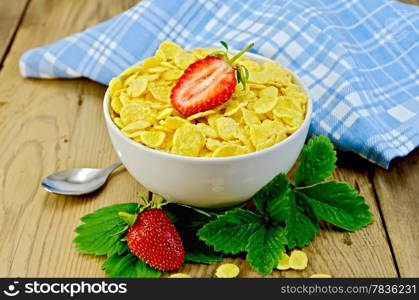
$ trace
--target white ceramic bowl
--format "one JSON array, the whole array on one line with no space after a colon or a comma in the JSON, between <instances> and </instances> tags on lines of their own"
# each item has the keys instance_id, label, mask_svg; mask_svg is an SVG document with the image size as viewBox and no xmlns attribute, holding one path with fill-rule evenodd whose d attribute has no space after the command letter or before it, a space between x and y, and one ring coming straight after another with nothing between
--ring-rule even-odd
<instances>
[{"instance_id":1,"label":"white ceramic bowl","mask_svg":"<svg viewBox=\"0 0 419 300\"><path fill-rule=\"evenodd\" d=\"M116 126L111 119L109 111L109 98L107 89L104 97L103 110L108 131L114 148L125 167L134 178L149 190L162 196L167 200L199 207L211 208L233 206L250 199L257 191L265 185L275 176L280 173L287 173L297 160L307 136L310 123L312 108L311 97L308 101L306 117L301 127L288 138L269 148L256 152L232 157L214 158L186 157L155 150L142 145L126 137ZM263 63L270 60L259 55L248 53L247 57L259 63ZM307 89L294 74L294 81L299 85L303 92L309 96Z\"/></svg>"}]
</instances>

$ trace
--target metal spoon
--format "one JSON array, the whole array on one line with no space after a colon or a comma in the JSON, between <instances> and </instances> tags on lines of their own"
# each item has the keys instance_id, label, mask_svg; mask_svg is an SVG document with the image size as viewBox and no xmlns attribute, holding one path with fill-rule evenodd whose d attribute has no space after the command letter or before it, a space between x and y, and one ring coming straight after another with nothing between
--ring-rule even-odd
<instances>
[{"instance_id":1,"label":"metal spoon","mask_svg":"<svg viewBox=\"0 0 419 300\"><path fill-rule=\"evenodd\" d=\"M119 160L106 168L102 169L94 169L90 168L72 169L58 172L48 176L42 180L41 185L49 192L66 195L81 195L93 192L103 186L111 172L123 163Z\"/></svg>"}]
</instances>

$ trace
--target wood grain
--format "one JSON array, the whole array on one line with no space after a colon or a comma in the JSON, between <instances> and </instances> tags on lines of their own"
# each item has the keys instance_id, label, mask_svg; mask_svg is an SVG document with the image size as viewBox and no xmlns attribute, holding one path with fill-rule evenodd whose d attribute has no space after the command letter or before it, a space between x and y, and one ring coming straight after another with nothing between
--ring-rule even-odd
<instances>
[{"instance_id":1,"label":"wood grain","mask_svg":"<svg viewBox=\"0 0 419 300\"><path fill-rule=\"evenodd\" d=\"M79 217L105 205L120 202L136 201L135 191L145 190L129 176L127 172L117 173L104 190L89 197L76 198L51 195L40 189L39 184L42 177L58 170L83 166L89 167L106 166L116 159L107 135L101 109L101 102L105 87L86 80L33 80L21 78L18 69L18 59L23 52L33 47L46 44L104 20L127 8L136 1L125 1L125 7L118 1L67 1L35 0L30 3L28 10L4 67L0 74L0 129L0 136L2 140L0 170L0 238L2 245L0 252L0 276L103 276L99 266L100 259L77 254L71 241L74 237L73 229L79 224Z\"/></svg>"},{"instance_id":2,"label":"wood grain","mask_svg":"<svg viewBox=\"0 0 419 300\"><path fill-rule=\"evenodd\" d=\"M380 200L380 205L389 235L400 273L401 277L419 277L419 232L418 228L419 220L419 148L415 152L404 158L399 158L392 162L389 172L378 167L374 169L373 178L374 185L378 196Z\"/></svg>"},{"instance_id":3,"label":"wood grain","mask_svg":"<svg viewBox=\"0 0 419 300\"><path fill-rule=\"evenodd\" d=\"M24 13L28 0L2 0L0 3L0 70L2 65L4 57L11 43L17 29L19 25L21 18Z\"/></svg>"},{"instance_id":4,"label":"wood grain","mask_svg":"<svg viewBox=\"0 0 419 300\"><path fill-rule=\"evenodd\" d=\"M392 161L389 171L378 167L374 167L371 173L372 180L379 200L380 207L397 264L399 273L401 277L419 277L419 233L418 229L419 219L419 204L418 200L419 192L419 151L417 148L414 152L403 158L398 158ZM419 5L419 0L404 0L400 2L404 2L410 4Z\"/></svg>"},{"instance_id":5,"label":"wood grain","mask_svg":"<svg viewBox=\"0 0 419 300\"><path fill-rule=\"evenodd\" d=\"M136 201L135 193L139 191L146 192L125 170L116 173L105 189L87 197L76 198L51 195L39 188L40 179L54 171L76 167L96 167L108 165L116 158L108 138L101 112L101 102L105 87L87 80L38 80L21 78L18 69L18 61L21 54L28 49L46 44L107 19L135 4L136 0L117 1L109 0L75 0L71 1L51 0L31 0L0 75L0 200L0 276L101 277L100 265L103 259L77 253L71 241L74 237L73 231L82 215L109 204ZM386 220L396 201L383 205L393 193L402 193L402 189L390 190L392 185L397 184L397 172L389 179L381 179L381 171L354 155L340 154L336 179L347 181L358 189L368 201L376 221L370 226L356 233L339 232L326 226L312 244L306 248L310 261L308 269L302 272L289 271L272 273L271 277L306 277L313 273L328 273L338 277L396 277L398 273L380 213L384 214ZM207 265L187 264L180 270L197 277L213 277L218 264ZM392 242L407 243L406 238L396 237L410 228L412 235L414 228L407 222L399 225L396 218L388 224L388 233ZM242 258L226 258L240 265L242 277L259 277ZM419 266L419 262L413 260L414 265L401 267L402 275L407 274ZM401 257L405 252L395 249L396 261L403 265L409 262ZM418 169L408 169L404 164L397 168L400 177ZM415 214L409 195L402 202L411 209L411 216ZM412 251L418 247L417 236L411 236ZM413 180L407 187L415 195ZM376 188L371 184L370 177L376 182Z\"/></svg>"},{"instance_id":6,"label":"wood grain","mask_svg":"<svg viewBox=\"0 0 419 300\"><path fill-rule=\"evenodd\" d=\"M419 5L419 0L400 0L400 2L403 2L408 4Z\"/></svg>"}]
</instances>

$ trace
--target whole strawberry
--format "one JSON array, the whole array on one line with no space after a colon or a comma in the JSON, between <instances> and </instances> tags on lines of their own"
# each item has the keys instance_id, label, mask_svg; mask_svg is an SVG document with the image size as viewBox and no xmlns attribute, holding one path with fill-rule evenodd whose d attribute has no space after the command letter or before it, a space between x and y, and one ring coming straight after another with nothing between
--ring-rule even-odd
<instances>
[{"instance_id":1,"label":"whole strawberry","mask_svg":"<svg viewBox=\"0 0 419 300\"><path fill-rule=\"evenodd\" d=\"M253 43L251 44L231 58L228 57L228 47L226 43L222 41L221 43L226 49L226 51L217 51L212 53L208 56L191 64L185 71L171 91L171 105L175 108L185 117L220 106L231 98L238 82L243 84L244 88L248 77L248 71L244 66L235 64L236 60L252 47Z\"/></svg>"},{"instance_id":2,"label":"whole strawberry","mask_svg":"<svg viewBox=\"0 0 419 300\"><path fill-rule=\"evenodd\" d=\"M167 215L162 209L153 208L144 211L139 214L134 224L129 229L126 237L129 248L133 254L137 256L151 266L157 269L165 271L174 271L179 269L184 262L185 253L181 239L177 230Z\"/></svg>"}]
</instances>

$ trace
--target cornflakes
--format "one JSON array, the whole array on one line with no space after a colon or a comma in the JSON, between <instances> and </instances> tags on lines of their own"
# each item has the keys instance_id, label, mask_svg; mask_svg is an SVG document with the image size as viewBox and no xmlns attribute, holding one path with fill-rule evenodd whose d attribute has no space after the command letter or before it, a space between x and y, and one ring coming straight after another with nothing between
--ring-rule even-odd
<instances>
[{"instance_id":1,"label":"cornflakes","mask_svg":"<svg viewBox=\"0 0 419 300\"><path fill-rule=\"evenodd\" d=\"M245 152L244 148L245 147L232 144L226 144L228 145L223 145L215 150L212 155L214 157L225 157L238 155L246 153Z\"/></svg>"},{"instance_id":2,"label":"cornflakes","mask_svg":"<svg viewBox=\"0 0 419 300\"><path fill-rule=\"evenodd\" d=\"M152 148L157 148L161 146L164 141L165 137L165 133L161 131L142 131L140 135L141 142L145 145Z\"/></svg>"},{"instance_id":3,"label":"cornflakes","mask_svg":"<svg viewBox=\"0 0 419 300\"><path fill-rule=\"evenodd\" d=\"M289 264L292 269L298 270L302 270L306 268L308 263L308 258L305 252L304 252L300 250L293 250L291 253L289 261Z\"/></svg>"},{"instance_id":4,"label":"cornflakes","mask_svg":"<svg viewBox=\"0 0 419 300\"><path fill-rule=\"evenodd\" d=\"M215 276L219 278L234 278L238 276L240 272L240 270L238 266L234 264L228 263L224 264L221 264L216 270Z\"/></svg>"},{"instance_id":5,"label":"cornflakes","mask_svg":"<svg viewBox=\"0 0 419 300\"><path fill-rule=\"evenodd\" d=\"M134 97L138 97L142 95L146 89L148 80L144 77L140 77L140 78L132 80L129 84L127 88L127 92L129 96Z\"/></svg>"},{"instance_id":6,"label":"cornflakes","mask_svg":"<svg viewBox=\"0 0 419 300\"><path fill-rule=\"evenodd\" d=\"M237 132L238 126L236 122L231 118L225 117L219 117L215 122L215 126L217 130L218 134L223 140L227 140L234 139L237 137Z\"/></svg>"},{"instance_id":7,"label":"cornflakes","mask_svg":"<svg viewBox=\"0 0 419 300\"><path fill-rule=\"evenodd\" d=\"M282 253L278 263L277 268L279 270L288 270L290 268L289 261L290 257L286 253Z\"/></svg>"},{"instance_id":8,"label":"cornflakes","mask_svg":"<svg viewBox=\"0 0 419 300\"><path fill-rule=\"evenodd\" d=\"M260 64L243 56L237 61L249 69L249 79L246 89L238 85L231 99L223 104L210 110L201 112L185 118L171 105L170 96L171 90L190 64L205 57L215 50L205 48L186 51L173 42L165 41L159 47L154 56L146 59L139 65L130 67L109 82L110 112L111 118L124 135L148 147L175 154L198 157L225 157L245 154L266 149L285 139L299 129L305 118L308 98L294 81L291 73L275 62ZM292 261L296 261L295 256Z\"/></svg>"},{"instance_id":9,"label":"cornflakes","mask_svg":"<svg viewBox=\"0 0 419 300\"><path fill-rule=\"evenodd\" d=\"M313 274L309 277L312 278L332 278L332 276L328 274Z\"/></svg>"},{"instance_id":10,"label":"cornflakes","mask_svg":"<svg viewBox=\"0 0 419 300\"><path fill-rule=\"evenodd\" d=\"M177 129L173 136L173 142L172 151L173 153L188 156L197 156L203 147L205 143L205 136L197 129L193 126L185 126Z\"/></svg>"},{"instance_id":11,"label":"cornflakes","mask_svg":"<svg viewBox=\"0 0 419 300\"><path fill-rule=\"evenodd\" d=\"M191 278L191 276L185 273L177 273L170 275L169 278Z\"/></svg>"}]
</instances>

